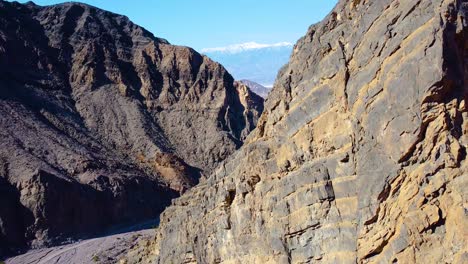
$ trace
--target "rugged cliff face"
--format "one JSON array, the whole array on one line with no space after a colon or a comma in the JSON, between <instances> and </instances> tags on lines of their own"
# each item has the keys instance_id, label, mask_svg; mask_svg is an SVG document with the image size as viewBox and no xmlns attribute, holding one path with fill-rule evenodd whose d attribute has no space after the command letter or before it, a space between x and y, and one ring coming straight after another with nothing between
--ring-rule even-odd
<instances>
[{"instance_id":1,"label":"rugged cliff face","mask_svg":"<svg viewBox=\"0 0 468 264\"><path fill-rule=\"evenodd\" d=\"M178 199L163 214L156 238L141 251L130 253L129 260L160 263L450 263L467 263L468 171L466 153L468 142L468 20L468 2L464 0L424 0L412 1L390 0L341 0L333 11L320 23L311 27L306 34L296 45L289 64L282 69L254 134L243 147L219 167L213 175Z\"/></svg>"},{"instance_id":2,"label":"rugged cliff face","mask_svg":"<svg viewBox=\"0 0 468 264\"><path fill-rule=\"evenodd\" d=\"M32 241L32 246L46 245L77 234L89 234L115 224L139 221L157 216L171 199L195 184L201 176L210 174L213 168L241 145L244 139L253 128L263 108L263 100L246 89L240 89L223 67L189 48L173 46L129 21L126 17L103 11L87 5L72 3L40 8L31 2L25 5L0 1L0 222L0 256L6 248L22 247Z\"/></svg>"},{"instance_id":3,"label":"rugged cliff face","mask_svg":"<svg viewBox=\"0 0 468 264\"><path fill-rule=\"evenodd\" d=\"M255 93L259 95L263 98L267 98L268 95L271 89L265 87L255 82L248 80L243 80L239 81L246 85Z\"/></svg>"}]
</instances>

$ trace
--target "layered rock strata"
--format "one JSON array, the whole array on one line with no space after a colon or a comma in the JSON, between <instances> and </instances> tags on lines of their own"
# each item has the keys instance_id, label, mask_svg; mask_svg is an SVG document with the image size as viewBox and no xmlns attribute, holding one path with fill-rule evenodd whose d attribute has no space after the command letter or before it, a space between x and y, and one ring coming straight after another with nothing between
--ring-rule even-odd
<instances>
[{"instance_id":1,"label":"layered rock strata","mask_svg":"<svg viewBox=\"0 0 468 264\"><path fill-rule=\"evenodd\" d=\"M156 237L144 247L129 254L128 262L175 263L467 263L468 171L467 153L468 137L468 2L464 0L422 0L412 1L390 0L341 0L323 21L310 27L306 35L296 44L289 63L281 71L269 96L258 126L244 146L225 162L207 179L178 199L163 213Z\"/></svg>"}]
</instances>

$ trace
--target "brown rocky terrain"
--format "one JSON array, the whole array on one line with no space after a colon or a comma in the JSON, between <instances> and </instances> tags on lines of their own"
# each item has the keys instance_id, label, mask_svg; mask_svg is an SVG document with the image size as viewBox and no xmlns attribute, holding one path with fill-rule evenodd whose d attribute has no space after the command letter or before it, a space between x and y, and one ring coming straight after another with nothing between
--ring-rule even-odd
<instances>
[{"instance_id":1,"label":"brown rocky terrain","mask_svg":"<svg viewBox=\"0 0 468 264\"><path fill-rule=\"evenodd\" d=\"M172 263L468 263L468 164L467 157L468 133L468 0L341 0L330 14L321 22L310 27L306 35L298 41L288 65L281 70L256 129L243 147L220 165L211 176L176 200L162 215L156 237L138 250L131 251L125 262Z\"/></svg>"},{"instance_id":2,"label":"brown rocky terrain","mask_svg":"<svg viewBox=\"0 0 468 264\"><path fill-rule=\"evenodd\" d=\"M263 108L263 100L245 87L239 87L222 66L186 47L173 46L131 22L128 18L79 3L67 3L54 6L40 7L31 2L23 4L0 1L0 256L10 250L27 246L35 247L53 244L75 236L91 235L112 225L136 222L157 217L173 198L192 186L204 175L209 175L218 164L239 147L253 128Z\"/></svg>"},{"instance_id":3,"label":"brown rocky terrain","mask_svg":"<svg viewBox=\"0 0 468 264\"><path fill-rule=\"evenodd\" d=\"M240 82L241 82L247 86L255 93L266 99L271 89L265 87L255 82L248 80L240 80Z\"/></svg>"}]
</instances>

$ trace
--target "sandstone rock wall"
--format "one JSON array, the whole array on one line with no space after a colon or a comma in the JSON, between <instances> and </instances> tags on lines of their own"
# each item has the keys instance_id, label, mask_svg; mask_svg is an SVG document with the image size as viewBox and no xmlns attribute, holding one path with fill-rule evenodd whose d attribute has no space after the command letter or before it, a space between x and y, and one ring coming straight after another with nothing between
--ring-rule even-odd
<instances>
[{"instance_id":1,"label":"sandstone rock wall","mask_svg":"<svg viewBox=\"0 0 468 264\"><path fill-rule=\"evenodd\" d=\"M274 88L268 98L257 128L244 146L220 166L213 175L175 201L164 213L155 239L138 250L129 253L128 262L172 263L464 263L468 262L467 241L468 169L466 155L468 140L468 68L466 63L468 58L468 2L463 0L421 0L413 1L391 0L341 0L334 9L322 22L312 26L296 45L289 63L281 70Z\"/></svg>"}]
</instances>

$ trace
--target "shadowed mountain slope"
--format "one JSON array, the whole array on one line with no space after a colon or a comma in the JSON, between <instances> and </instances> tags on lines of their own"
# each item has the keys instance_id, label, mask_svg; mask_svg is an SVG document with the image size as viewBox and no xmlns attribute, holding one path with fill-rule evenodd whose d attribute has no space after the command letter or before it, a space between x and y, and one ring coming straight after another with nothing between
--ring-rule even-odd
<instances>
[{"instance_id":1,"label":"shadowed mountain slope","mask_svg":"<svg viewBox=\"0 0 468 264\"><path fill-rule=\"evenodd\" d=\"M253 96L248 89L237 89L232 77L222 66L186 47L173 46L131 22L128 18L79 3L67 3L54 6L40 7L30 2L25 5L0 1L0 187L0 256L9 248L49 245L75 235L92 234L112 225L134 222L156 217L171 200L198 182L199 178L210 173L224 159L239 147L252 129L263 109L263 100L245 101Z\"/></svg>"}]
</instances>

